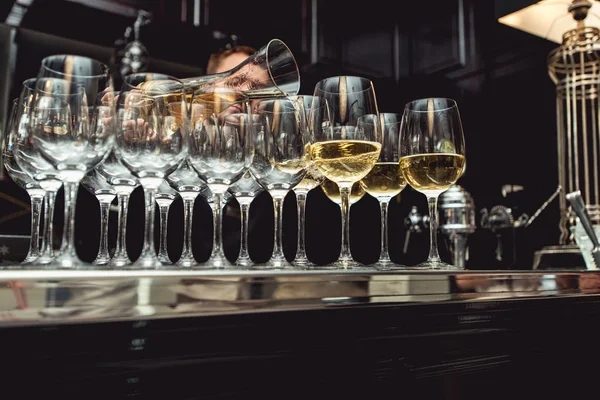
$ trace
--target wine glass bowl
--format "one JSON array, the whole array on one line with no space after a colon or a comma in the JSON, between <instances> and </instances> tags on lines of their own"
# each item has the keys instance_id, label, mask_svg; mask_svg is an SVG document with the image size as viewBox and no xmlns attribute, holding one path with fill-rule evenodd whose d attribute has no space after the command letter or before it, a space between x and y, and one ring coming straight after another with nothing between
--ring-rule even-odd
<instances>
[{"instance_id":1,"label":"wine glass bowl","mask_svg":"<svg viewBox=\"0 0 600 400\"><path fill-rule=\"evenodd\" d=\"M462 175L466 166L464 139L461 120L457 104L454 100L445 98L426 98L416 100L406 104L403 115L401 127L400 152L400 169L408 184L415 190L424 194L427 198L429 207L430 235L430 252L427 260L412 268L425 269L437 269L448 270L457 268L440 260L437 248L437 233L438 225L437 200L440 194L451 187Z\"/></svg>"}]
</instances>

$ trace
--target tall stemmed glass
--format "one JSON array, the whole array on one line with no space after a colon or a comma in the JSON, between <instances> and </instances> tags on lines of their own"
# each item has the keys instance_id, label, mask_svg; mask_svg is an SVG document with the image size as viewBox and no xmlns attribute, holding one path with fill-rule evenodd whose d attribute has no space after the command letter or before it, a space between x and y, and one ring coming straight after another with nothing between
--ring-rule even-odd
<instances>
[{"instance_id":1,"label":"tall stemmed glass","mask_svg":"<svg viewBox=\"0 0 600 400\"><path fill-rule=\"evenodd\" d=\"M234 266L225 256L222 245L221 213L222 213L224 196L228 195L228 188L243 176L245 168L245 157L244 142L239 130L239 113L249 113L246 106L248 99L243 92L221 87L200 89L194 93L191 110L191 120L192 124L190 138L189 162L199 175L207 184L213 195L213 247L209 259L204 263L204 267L224 268Z\"/></svg>"},{"instance_id":2,"label":"tall stemmed glass","mask_svg":"<svg viewBox=\"0 0 600 400\"><path fill-rule=\"evenodd\" d=\"M166 180L160 184L157 190L155 198L159 211L159 235L158 258L164 265L173 264L168 254L168 223L170 207L177 197L178 194L176 190L172 188Z\"/></svg>"},{"instance_id":3,"label":"tall stemmed glass","mask_svg":"<svg viewBox=\"0 0 600 400\"><path fill-rule=\"evenodd\" d=\"M34 100L37 78L30 78L23 82L14 124L10 132L14 140L13 153L18 166L24 171L35 179L46 192L44 200L44 231L40 255L35 261L32 267L49 264L54 260L55 256L53 238L54 240L54 212L56 195L62 184L58 172L55 167L48 162L37 149L30 137L31 123L31 105Z\"/></svg>"},{"instance_id":4,"label":"tall stemmed glass","mask_svg":"<svg viewBox=\"0 0 600 400\"><path fill-rule=\"evenodd\" d=\"M104 90L113 91L105 85L112 85L107 68L98 62L97 68L85 76L60 73L56 71L71 71L73 66L89 66L92 60L75 56L59 56L63 60L56 60L52 57L43 60L39 78L36 83L35 103L31 108L32 127L31 136L34 144L40 152L58 171L65 188L65 226L61 247L55 262L57 268L75 269L86 266L78 257L74 243L75 213L78 187L85 174L94 167L106 156L112 145L114 137L115 109L111 98L103 99ZM62 78L45 78L44 75L62 76Z\"/></svg>"},{"instance_id":5,"label":"tall stemmed glass","mask_svg":"<svg viewBox=\"0 0 600 400\"><path fill-rule=\"evenodd\" d=\"M368 175L363 178L360 183L364 190L379 201L381 216L381 244L380 255L375 267L380 269L405 268L405 266L394 264L390 258L388 247L388 207L390 200L401 192L406 185L406 181L400 170L399 157L400 126L402 114L390 113L379 113L379 123L370 120L371 116L367 116L360 119L358 125L359 129L370 129L374 126L380 125L382 130L382 147L378 161Z\"/></svg>"},{"instance_id":6,"label":"tall stemmed glass","mask_svg":"<svg viewBox=\"0 0 600 400\"><path fill-rule=\"evenodd\" d=\"M184 211L184 236L182 253L176 265L182 268L189 268L198 266L198 262L195 259L192 249L192 232L193 210L196 199L201 192L209 190L205 182L201 180L196 172L186 159L177 170L170 174L167 178L168 184L179 193L183 201Z\"/></svg>"},{"instance_id":7,"label":"tall stemmed glass","mask_svg":"<svg viewBox=\"0 0 600 400\"><path fill-rule=\"evenodd\" d=\"M156 206L156 192L167 176L178 168L187 155L188 115L188 108L186 104L186 94L182 83L175 78L163 74L147 73L126 75L118 100L117 107L119 119L115 149L116 156L138 179L144 190L145 204L145 224L143 249L139 258L128 267L136 269L155 269L167 266L158 259L154 244L154 221ZM143 90L138 87L145 82L154 82Z\"/></svg>"},{"instance_id":8,"label":"tall stemmed glass","mask_svg":"<svg viewBox=\"0 0 600 400\"><path fill-rule=\"evenodd\" d=\"M440 194L452 186L461 176L466 165L464 140L461 121L457 104L454 100L443 98L426 98L409 102L405 107L401 127L400 152L400 169L409 185L426 196L428 201L430 221L430 252L427 260L414 268L423 269L455 269L457 268L444 262L439 258L437 243L438 218L437 209L437 200Z\"/></svg>"},{"instance_id":9,"label":"tall stemmed glass","mask_svg":"<svg viewBox=\"0 0 600 400\"><path fill-rule=\"evenodd\" d=\"M298 217L298 223L297 246L296 254L293 262L296 266L303 267L312 267L316 265L307 258L305 246L305 222L306 200L309 191L321 185L325 178L316 167L313 161L309 161L304 178L293 188L296 198ZM308 147L313 142L311 134L308 128L308 119L314 98L313 96L301 95L297 97L300 109L304 114L306 121L306 142ZM307 155L310 159L310 153L308 150Z\"/></svg>"},{"instance_id":10,"label":"tall stemmed glass","mask_svg":"<svg viewBox=\"0 0 600 400\"><path fill-rule=\"evenodd\" d=\"M95 196L99 203L100 207L100 243L98 252L91 264L99 266L108 264L111 258L108 243L108 230L110 211L110 207L117 194L116 190L94 169L84 176L81 182L82 186Z\"/></svg>"},{"instance_id":11,"label":"tall stemmed glass","mask_svg":"<svg viewBox=\"0 0 600 400\"><path fill-rule=\"evenodd\" d=\"M10 178L18 185L26 191L30 198L31 212L31 227L30 244L28 252L21 264L23 265L32 263L40 256L42 243L40 237L41 214L43 209L43 203L46 192L36 180L31 175L27 173L17 164L14 154L17 138L17 131L20 119L18 103L18 99L15 99L12 104L11 114L7 128L4 135L2 154L5 168Z\"/></svg>"},{"instance_id":12,"label":"tall stemmed glass","mask_svg":"<svg viewBox=\"0 0 600 400\"><path fill-rule=\"evenodd\" d=\"M252 143L253 147L251 167L251 171L261 185L267 189L273 199L275 228L274 248L270 259L263 265L255 266L262 268L294 268L295 266L286 259L283 250L282 235L283 213L283 204L285 196L304 178L309 163L306 156L306 120L303 116L303 112L295 99L280 98L263 100L255 104L254 113L260 117L260 131L256 132Z\"/></svg>"},{"instance_id":13,"label":"tall stemmed glass","mask_svg":"<svg viewBox=\"0 0 600 400\"><path fill-rule=\"evenodd\" d=\"M358 263L352 257L349 244L349 196L352 185L366 176L374 166L379 156L381 147L380 129L366 130L357 130L358 118L368 115L379 115L374 87L371 81L362 77L346 76L336 76L319 81L315 86L313 102L309 119L311 132L315 141L311 146L311 156L320 172L326 177L339 185L342 202L342 238L341 251L338 261L329 267L346 269L353 268L360 268Z\"/></svg>"},{"instance_id":14,"label":"tall stemmed glass","mask_svg":"<svg viewBox=\"0 0 600 400\"><path fill-rule=\"evenodd\" d=\"M126 247L126 234L129 199L131 194L135 188L139 186L139 182L131 173L117 158L113 150L102 162L96 166L95 171L104 178L109 185L114 189L117 195L118 209L118 229L116 246L115 251L108 264L111 267L122 267L131 263Z\"/></svg>"},{"instance_id":15,"label":"tall stemmed glass","mask_svg":"<svg viewBox=\"0 0 600 400\"><path fill-rule=\"evenodd\" d=\"M236 198L240 206L241 221L240 244L240 249L235 263L239 266L244 267L249 267L254 264L248 252L249 214L249 210L252 202L256 196L265 190L256 180L250 169L250 165L252 158L252 152L253 146L248 143L254 137L254 133L257 128L260 130L259 119L258 115L238 114L239 118L239 125L240 133L244 141L246 154L246 168L242 177L230 187L228 191Z\"/></svg>"}]
</instances>

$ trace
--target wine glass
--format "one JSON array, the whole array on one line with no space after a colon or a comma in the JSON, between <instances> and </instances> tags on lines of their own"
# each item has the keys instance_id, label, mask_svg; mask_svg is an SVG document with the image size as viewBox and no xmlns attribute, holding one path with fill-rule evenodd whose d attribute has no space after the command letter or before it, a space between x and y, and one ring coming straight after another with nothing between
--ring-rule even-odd
<instances>
[{"instance_id":1,"label":"wine glass","mask_svg":"<svg viewBox=\"0 0 600 400\"><path fill-rule=\"evenodd\" d=\"M336 76L321 80L316 84L309 119L309 126L315 142L310 146L310 154L320 172L327 178L338 184L342 203L342 240L340 256L337 262L327 267L344 269L361 268L359 263L352 258L349 243L349 197L352 185L366 176L374 166L379 156L381 148L380 129L376 126L371 130L357 130L358 118L368 115L379 115L374 88L371 81L365 78L350 76Z\"/></svg>"},{"instance_id":2,"label":"wine glass","mask_svg":"<svg viewBox=\"0 0 600 400\"><path fill-rule=\"evenodd\" d=\"M237 200L240 206L241 222L241 230L240 234L241 238L240 249L235 263L239 266L244 267L249 267L253 265L253 262L249 255L248 249L249 217L249 210L252 202L256 196L265 190L256 180L250 169L250 165L252 157L252 152L253 146L247 145L248 141L252 139L255 131L260 128L258 115L238 114L240 134L244 142L244 147L246 154L246 161L245 172L239 180L229 187L228 192L232 194ZM252 121L251 125L248 121Z\"/></svg>"},{"instance_id":3,"label":"wine glass","mask_svg":"<svg viewBox=\"0 0 600 400\"><path fill-rule=\"evenodd\" d=\"M298 217L297 251L293 263L298 266L303 267L313 267L316 265L310 261L307 256L305 246L305 220L306 200L309 191L317 187L323 182L325 178L319 171L312 160L310 160L306 170L306 174L302 180L293 188L296 198ZM297 99L300 109L304 114L306 121L306 132L307 136L306 141L307 145L313 142L308 127L308 118L314 98L313 96L299 95ZM308 151L307 156L311 157Z\"/></svg>"},{"instance_id":4,"label":"wine glass","mask_svg":"<svg viewBox=\"0 0 600 400\"><path fill-rule=\"evenodd\" d=\"M86 174L81 181L82 186L95 196L99 203L100 207L100 243L98 252L91 264L99 266L108 264L111 258L108 243L108 228L110 211L110 207L117 194L116 190L105 180L103 176L94 169Z\"/></svg>"},{"instance_id":5,"label":"wine glass","mask_svg":"<svg viewBox=\"0 0 600 400\"><path fill-rule=\"evenodd\" d=\"M257 180L269 193L273 199L275 228L274 248L270 259L264 265L254 265L259 268L296 268L284 256L282 239L283 205L285 196L304 178L309 163L306 156L306 120L295 99L285 98L261 100L254 105L254 113L259 116L260 130L256 131L252 143L253 148L250 169Z\"/></svg>"},{"instance_id":6,"label":"wine glass","mask_svg":"<svg viewBox=\"0 0 600 400\"><path fill-rule=\"evenodd\" d=\"M126 249L126 236L127 220L129 201L130 196L134 189L139 186L139 182L131 173L117 158L113 150L100 164L95 167L95 171L104 178L109 185L115 190L117 196L118 208L118 231L115 251L108 264L111 267L122 267L130 264L131 262Z\"/></svg>"},{"instance_id":7,"label":"wine glass","mask_svg":"<svg viewBox=\"0 0 600 400\"><path fill-rule=\"evenodd\" d=\"M14 116L15 121L10 130L13 140L13 153L15 161L20 168L35 179L45 191L44 206L44 232L42 242L42 248L39 256L32 266L43 266L52 262L55 257L53 242L54 236L54 212L56 195L62 184L58 172L54 166L50 164L34 146L30 136L30 110L34 97L36 86L37 78L30 78L23 81L20 96L18 100L18 108Z\"/></svg>"},{"instance_id":8,"label":"wine glass","mask_svg":"<svg viewBox=\"0 0 600 400\"><path fill-rule=\"evenodd\" d=\"M196 172L186 159L177 170L170 174L167 178L168 183L181 197L183 201L184 211L184 237L182 253L176 265L183 268L189 268L199 266L192 252L192 227L194 203L201 192L209 190L205 182L201 180Z\"/></svg>"},{"instance_id":9,"label":"wine glass","mask_svg":"<svg viewBox=\"0 0 600 400\"><path fill-rule=\"evenodd\" d=\"M222 245L221 215L224 203L224 197L228 192L228 188L243 176L245 168L245 157L244 142L239 129L239 113L249 113L246 106L248 98L241 92L236 90L220 87L201 89L194 92L191 110L191 124L189 162L197 172L201 179L205 181L213 195L213 248L209 258L203 265L207 267L222 268L234 266L225 256Z\"/></svg>"},{"instance_id":10,"label":"wine glass","mask_svg":"<svg viewBox=\"0 0 600 400\"><path fill-rule=\"evenodd\" d=\"M57 170L65 188L65 229L63 233L63 240L58 256L54 261L57 267L68 269L81 268L86 265L78 257L74 242L75 213L78 187L85 174L102 160L111 148L113 139L114 109L112 102L104 104L99 97L100 92L96 92L97 84L83 76L79 76L92 86L89 100L84 83L80 83L72 76L67 74L60 78L37 78L35 101L31 108L31 137L36 148ZM71 66L71 61L64 61L64 67ZM40 75L44 74L44 63ZM102 79L96 76L91 79Z\"/></svg>"},{"instance_id":11,"label":"wine glass","mask_svg":"<svg viewBox=\"0 0 600 400\"><path fill-rule=\"evenodd\" d=\"M107 66L99 61L86 57L70 55L56 55L43 58L36 83L35 105L30 112L35 118L32 133L34 144L43 156L58 170L65 189L65 226L62 244L55 262L57 267L71 269L85 266L77 256L74 242L75 210L79 183L86 173L97 165L110 152L114 139L115 115L113 82Z\"/></svg>"},{"instance_id":12,"label":"wine glass","mask_svg":"<svg viewBox=\"0 0 600 400\"><path fill-rule=\"evenodd\" d=\"M374 266L379 269L406 268L405 266L394 264L389 256L388 243L388 207L390 200L401 192L406 185L406 181L400 170L399 159L399 131L402 114L390 113L379 113L379 121L372 121L372 116L360 117L358 124L359 129L371 129L375 126L381 126L382 132L382 147L378 160L373 169L359 182L366 192L377 199L380 205L381 221L381 245L379 258Z\"/></svg>"},{"instance_id":13,"label":"wine glass","mask_svg":"<svg viewBox=\"0 0 600 400\"><path fill-rule=\"evenodd\" d=\"M157 190L155 199L159 209L159 235L158 258L164 265L173 264L168 254L168 219L170 207L177 197L178 193L166 181L161 183Z\"/></svg>"},{"instance_id":14,"label":"wine glass","mask_svg":"<svg viewBox=\"0 0 600 400\"><path fill-rule=\"evenodd\" d=\"M2 154L5 168L10 178L18 185L26 191L30 198L31 212L31 227L30 244L28 252L25 258L21 263L23 265L33 263L40 255L41 250L40 231L41 215L43 207L43 203L46 192L36 180L19 166L15 159L14 153L17 140L17 131L20 119L18 99L14 99L12 103L11 113L7 128L4 135Z\"/></svg>"},{"instance_id":15,"label":"wine glass","mask_svg":"<svg viewBox=\"0 0 600 400\"><path fill-rule=\"evenodd\" d=\"M154 221L156 205L156 193L166 177L179 167L187 155L188 117L188 108L186 104L186 93L181 81L167 75L152 73L138 73L125 76L118 100L117 107L119 120L115 148L115 155L138 179L144 191L145 205L145 223L143 248L140 257L127 267L135 269L154 269L166 267L157 256L154 244ZM138 87L145 82L153 82L142 90Z\"/></svg>"},{"instance_id":16,"label":"wine glass","mask_svg":"<svg viewBox=\"0 0 600 400\"><path fill-rule=\"evenodd\" d=\"M400 130L400 169L408 184L414 189L424 194L427 198L429 207L430 235L430 252L427 260L413 268L444 270L456 269L456 267L443 262L439 257L437 245L438 216L437 211L437 200L440 194L452 186L461 176L466 166L464 141L461 121L457 104L454 100L445 98L425 98L410 102L405 106Z\"/></svg>"}]
</instances>

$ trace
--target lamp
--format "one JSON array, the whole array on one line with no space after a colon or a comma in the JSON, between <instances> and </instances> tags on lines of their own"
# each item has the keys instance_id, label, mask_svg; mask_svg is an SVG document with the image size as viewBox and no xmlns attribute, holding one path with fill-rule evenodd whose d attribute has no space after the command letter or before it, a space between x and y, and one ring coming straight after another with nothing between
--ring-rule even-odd
<instances>
[{"instance_id":1,"label":"lamp","mask_svg":"<svg viewBox=\"0 0 600 400\"><path fill-rule=\"evenodd\" d=\"M593 223L600 223L600 28L600 4L586 0L544 0L499 18L498 22L562 44L548 54L547 61L549 75L556 87L557 148L558 162L558 184L563 189L560 194L560 232L559 245L547 246L535 252L533 269L574 267L585 267L585 263L575 240L576 215L567 203L566 193L581 191Z\"/></svg>"}]
</instances>

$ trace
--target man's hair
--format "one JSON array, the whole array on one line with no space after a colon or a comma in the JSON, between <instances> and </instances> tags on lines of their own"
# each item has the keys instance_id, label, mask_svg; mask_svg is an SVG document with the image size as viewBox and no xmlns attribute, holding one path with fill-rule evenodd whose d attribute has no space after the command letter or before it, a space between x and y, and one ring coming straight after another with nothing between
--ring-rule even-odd
<instances>
[{"instance_id":1,"label":"man's hair","mask_svg":"<svg viewBox=\"0 0 600 400\"><path fill-rule=\"evenodd\" d=\"M206 75L214 74L222 60L232 54L237 53L243 53L249 56L253 55L257 51L253 47L244 45L236 45L229 48L221 49L211 54L208 61L206 71Z\"/></svg>"}]
</instances>

